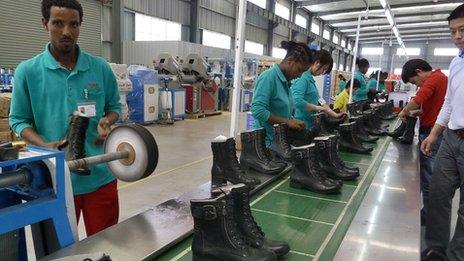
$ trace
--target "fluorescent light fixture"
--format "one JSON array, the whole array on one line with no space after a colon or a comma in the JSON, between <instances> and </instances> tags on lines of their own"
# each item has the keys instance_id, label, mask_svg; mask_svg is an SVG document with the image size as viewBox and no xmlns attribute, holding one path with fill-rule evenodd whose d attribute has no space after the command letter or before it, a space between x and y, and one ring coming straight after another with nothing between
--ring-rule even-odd
<instances>
[{"instance_id":1,"label":"fluorescent light fixture","mask_svg":"<svg viewBox=\"0 0 464 261\"><path fill-rule=\"evenodd\" d=\"M379 1L383 8L386 8L386 4L387 6L386 0L379 0Z\"/></svg>"},{"instance_id":2,"label":"fluorescent light fixture","mask_svg":"<svg viewBox=\"0 0 464 261\"><path fill-rule=\"evenodd\" d=\"M394 26L394 22L392 14L390 10L388 9L386 9L385 12L386 16L388 21L391 26Z\"/></svg>"},{"instance_id":3,"label":"fluorescent light fixture","mask_svg":"<svg viewBox=\"0 0 464 261\"><path fill-rule=\"evenodd\" d=\"M394 25L392 29L393 31L393 32L397 38L399 37L399 33L397 27L395 26Z\"/></svg>"}]
</instances>

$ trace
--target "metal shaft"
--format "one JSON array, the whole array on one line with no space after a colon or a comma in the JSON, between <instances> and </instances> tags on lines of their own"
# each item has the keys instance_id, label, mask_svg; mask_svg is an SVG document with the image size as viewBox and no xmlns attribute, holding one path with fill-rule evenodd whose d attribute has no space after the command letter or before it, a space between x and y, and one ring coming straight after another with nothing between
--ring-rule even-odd
<instances>
[{"instance_id":1,"label":"metal shaft","mask_svg":"<svg viewBox=\"0 0 464 261\"><path fill-rule=\"evenodd\" d=\"M4 173L0 173L0 189L22 184L25 184L29 182L29 177L26 173L26 172L20 169L20 170L13 171Z\"/></svg>"},{"instance_id":2,"label":"metal shaft","mask_svg":"<svg viewBox=\"0 0 464 261\"><path fill-rule=\"evenodd\" d=\"M67 161L68 168L72 171L81 168L88 167L94 165L122 159L128 158L130 152L126 151L121 151L119 152L114 152L85 158L74 160Z\"/></svg>"}]
</instances>

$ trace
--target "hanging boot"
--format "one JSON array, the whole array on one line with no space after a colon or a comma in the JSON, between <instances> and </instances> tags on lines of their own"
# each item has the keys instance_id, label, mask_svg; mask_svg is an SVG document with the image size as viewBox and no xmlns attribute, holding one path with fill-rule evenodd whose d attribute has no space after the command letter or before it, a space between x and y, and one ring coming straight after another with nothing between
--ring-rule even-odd
<instances>
[{"instance_id":1,"label":"hanging boot","mask_svg":"<svg viewBox=\"0 0 464 261\"><path fill-rule=\"evenodd\" d=\"M247 177L245 172L241 168L236 155L235 140L232 138L218 137L211 144L213 155L213 164L211 172L212 177L211 179L212 187L214 188L226 185L228 181L234 184L243 183L253 188L253 187L261 183L258 179Z\"/></svg>"},{"instance_id":2,"label":"hanging boot","mask_svg":"<svg viewBox=\"0 0 464 261\"><path fill-rule=\"evenodd\" d=\"M216 198L201 200L190 200L191 210L194 222L194 230L192 246L193 261L208 261L219 260L242 261L250 261L254 260L269 261L276 260L276 256L272 251L262 248L254 248L247 245L242 234L239 230L236 223L234 209L235 211L234 201L232 197L223 195Z\"/></svg>"},{"instance_id":3,"label":"hanging boot","mask_svg":"<svg viewBox=\"0 0 464 261\"><path fill-rule=\"evenodd\" d=\"M341 151L357 153L365 154L369 154L374 149L371 147L367 147L363 146L361 142L355 137L354 132L355 123L351 122L353 123L340 124L340 134L339 147Z\"/></svg>"},{"instance_id":4,"label":"hanging boot","mask_svg":"<svg viewBox=\"0 0 464 261\"><path fill-rule=\"evenodd\" d=\"M376 143L379 138L378 136L374 136L369 134L365 129L363 123L364 115L359 115L361 116L355 116L350 118L350 122L355 122L355 134L357 138L363 142Z\"/></svg>"},{"instance_id":5,"label":"hanging boot","mask_svg":"<svg viewBox=\"0 0 464 261\"><path fill-rule=\"evenodd\" d=\"M234 208L235 220L237 224L238 228L240 232L244 237L246 243L251 247L260 249L263 248L271 251L275 253L277 257L281 257L287 254L290 250L288 243L281 241L276 241L270 240L266 238L264 233L261 228L256 222L253 217L250 207L250 189L245 186L234 186L231 191L230 195L234 201Z\"/></svg>"},{"instance_id":6,"label":"hanging boot","mask_svg":"<svg viewBox=\"0 0 464 261\"><path fill-rule=\"evenodd\" d=\"M288 141L287 130L288 132L288 126L285 124L274 124L273 127L274 135L272 143L270 147L271 150L276 153L277 156L281 159L287 161L287 162L291 160L291 156L290 145Z\"/></svg>"},{"instance_id":7,"label":"hanging boot","mask_svg":"<svg viewBox=\"0 0 464 261\"><path fill-rule=\"evenodd\" d=\"M326 177L319 163L316 158L316 149L314 144L305 146L292 148L292 172L290 176L290 187L307 189L314 192L323 194L338 193L341 188L341 183Z\"/></svg>"},{"instance_id":8,"label":"hanging boot","mask_svg":"<svg viewBox=\"0 0 464 261\"><path fill-rule=\"evenodd\" d=\"M415 127L417 120L417 118L415 117L408 117L407 120L405 129L402 136L398 137L398 141L405 144L412 144L413 142L415 131Z\"/></svg>"},{"instance_id":9,"label":"hanging boot","mask_svg":"<svg viewBox=\"0 0 464 261\"><path fill-rule=\"evenodd\" d=\"M241 134L241 140L242 148L240 158L240 164L243 170L253 169L259 172L269 175L274 175L280 173L286 166L284 163L272 161L268 157L265 152L264 129L262 128L253 131L243 132Z\"/></svg>"},{"instance_id":10,"label":"hanging boot","mask_svg":"<svg viewBox=\"0 0 464 261\"><path fill-rule=\"evenodd\" d=\"M355 180L359 175L359 171L351 171L346 169L339 164L337 160L338 156L336 152L336 148L337 144L330 138L336 136L327 136L325 137L319 137L315 138L315 142L317 149L317 156L318 160L321 164L323 170L327 173L330 178L342 180Z\"/></svg>"},{"instance_id":11,"label":"hanging boot","mask_svg":"<svg viewBox=\"0 0 464 261\"><path fill-rule=\"evenodd\" d=\"M81 115L76 112L71 116L70 121L70 128L67 137L69 143L67 147L66 156L66 160L72 160L81 159L86 157L85 147L86 133L89 123L89 118ZM73 171L73 173L80 175L90 175L90 171L87 167L83 167Z\"/></svg>"},{"instance_id":12,"label":"hanging boot","mask_svg":"<svg viewBox=\"0 0 464 261\"><path fill-rule=\"evenodd\" d=\"M401 121L400 125L393 131L391 132L387 132L387 135L393 138L397 138L401 136L404 132L406 128L407 124L405 122Z\"/></svg>"}]
</instances>

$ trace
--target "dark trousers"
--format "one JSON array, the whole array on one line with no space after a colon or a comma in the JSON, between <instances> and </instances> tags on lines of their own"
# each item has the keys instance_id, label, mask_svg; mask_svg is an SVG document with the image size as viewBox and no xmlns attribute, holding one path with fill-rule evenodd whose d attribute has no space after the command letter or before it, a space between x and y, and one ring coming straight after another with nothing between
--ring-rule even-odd
<instances>
[{"instance_id":1,"label":"dark trousers","mask_svg":"<svg viewBox=\"0 0 464 261\"><path fill-rule=\"evenodd\" d=\"M464 174L464 139L458 136L450 130L446 130L443 139L442 143L437 155L433 169L433 175L430 183L429 204L426 227L425 239L428 247L446 249L449 260L464 260L464 192L463 188ZM458 212L458 217L455 232L451 242L449 241L450 237L451 210L452 202L455 192L460 187L460 200Z\"/></svg>"}]
</instances>

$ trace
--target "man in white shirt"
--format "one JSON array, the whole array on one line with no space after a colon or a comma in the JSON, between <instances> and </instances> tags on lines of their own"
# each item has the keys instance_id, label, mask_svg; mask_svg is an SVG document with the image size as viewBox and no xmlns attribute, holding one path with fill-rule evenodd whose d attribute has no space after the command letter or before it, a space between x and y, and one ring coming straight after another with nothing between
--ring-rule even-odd
<instances>
[{"instance_id":1,"label":"man in white shirt","mask_svg":"<svg viewBox=\"0 0 464 261\"><path fill-rule=\"evenodd\" d=\"M435 124L429 136L422 142L421 150L424 154L429 155L440 134L444 134L440 148L436 156L432 179L430 183L429 210L426 226L425 240L428 248L422 253L421 260L464 260L464 135L464 94L464 4L455 9L448 18L449 26L453 42L459 49L459 56L455 57L450 65L450 73L445 101ZM450 243L451 202L457 188L460 188L461 201L459 205L458 216L455 233Z\"/></svg>"}]
</instances>

